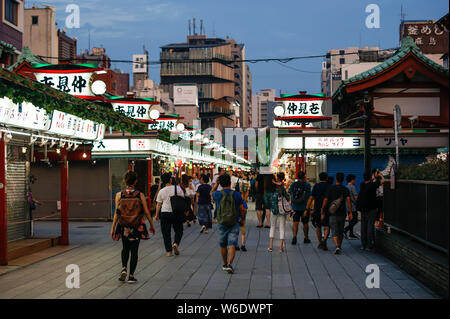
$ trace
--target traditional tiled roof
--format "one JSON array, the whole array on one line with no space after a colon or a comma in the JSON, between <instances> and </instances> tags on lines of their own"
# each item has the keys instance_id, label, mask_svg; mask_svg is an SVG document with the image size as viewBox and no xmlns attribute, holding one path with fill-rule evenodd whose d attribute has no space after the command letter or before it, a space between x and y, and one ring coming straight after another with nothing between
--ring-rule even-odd
<instances>
[{"instance_id":1,"label":"traditional tiled roof","mask_svg":"<svg viewBox=\"0 0 450 319\"><path fill-rule=\"evenodd\" d=\"M363 80L369 78L378 74L393 66L406 56L407 54L411 52L417 57L425 63L432 68L437 71L449 75L449 70L431 60L424 55L411 37L408 36L403 39L400 47L390 58L385 61L366 71L356 75L348 79L342 81L340 85L336 90L333 95L333 99L338 96L347 84Z\"/></svg>"},{"instance_id":2,"label":"traditional tiled roof","mask_svg":"<svg viewBox=\"0 0 450 319\"><path fill-rule=\"evenodd\" d=\"M39 57L34 55L29 47L23 47L22 51L17 60L14 64L9 67L8 66L8 70L14 70L23 62L27 62L31 65L35 63L39 64L43 64L48 63L48 62Z\"/></svg>"}]
</instances>

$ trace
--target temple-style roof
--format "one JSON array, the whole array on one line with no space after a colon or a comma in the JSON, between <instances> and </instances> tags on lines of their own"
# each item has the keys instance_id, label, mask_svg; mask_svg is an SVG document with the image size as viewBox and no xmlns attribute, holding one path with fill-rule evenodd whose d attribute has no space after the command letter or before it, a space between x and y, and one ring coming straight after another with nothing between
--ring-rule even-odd
<instances>
[{"instance_id":1,"label":"temple-style roof","mask_svg":"<svg viewBox=\"0 0 450 319\"><path fill-rule=\"evenodd\" d=\"M411 37L408 36L403 39L400 47L390 58L385 61L366 71L356 75L348 79L342 81L340 85L336 90L333 95L333 99L338 96L342 94L342 90L349 84L360 81L365 80L378 75L397 64L410 53L414 54L417 58L436 71L448 76L449 70L431 60L424 55Z\"/></svg>"}]
</instances>

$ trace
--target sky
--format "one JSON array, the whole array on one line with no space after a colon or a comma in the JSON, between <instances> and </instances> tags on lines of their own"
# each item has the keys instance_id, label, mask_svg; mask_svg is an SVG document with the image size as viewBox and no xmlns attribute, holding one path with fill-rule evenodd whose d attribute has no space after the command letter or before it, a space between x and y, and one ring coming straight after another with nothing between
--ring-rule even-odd
<instances>
[{"instance_id":1,"label":"sky","mask_svg":"<svg viewBox=\"0 0 450 319\"><path fill-rule=\"evenodd\" d=\"M399 34L400 12L402 6L406 20L418 20L439 19L449 11L449 4L447 0L407 0L400 1L386 0L317 0L313 1L299 0L165 0L44 0L25 0L26 7L45 4L55 6L57 27L66 29L67 35L78 38L77 51L88 49L90 29L90 47L104 47L108 56L114 60L132 60L132 54L142 53L144 44L149 52L151 61L159 61L160 47L170 43L185 42L188 34L188 19L197 18L197 33L202 18L207 37L232 38L239 43L245 43L247 59L269 58L281 58L312 55L322 55L331 49L341 49L352 46L378 46L382 48L396 48L399 43ZM292 61L282 65L276 62L249 63L252 74L252 90L255 94L261 89L271 88L276 89L276 93L293 94L303 91L313 94L320 93L320 78L322 58ZM367 28L365 22L370 13L365 10L369 4L377 4L380 10L380 28ZM66 19L71 13L65 11L69 4L77 4L80 10L80 28L67 28ZM159 66L153 64L150 69L150 79L159 84ZM131 74L131 63L113 63L113 67Z\"/></svg>"}]
</instances>

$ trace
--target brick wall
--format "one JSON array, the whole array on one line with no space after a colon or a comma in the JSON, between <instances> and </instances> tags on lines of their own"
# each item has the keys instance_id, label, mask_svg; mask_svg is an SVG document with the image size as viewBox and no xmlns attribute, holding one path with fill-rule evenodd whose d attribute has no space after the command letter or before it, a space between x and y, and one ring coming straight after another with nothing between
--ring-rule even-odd
<instances>
[{"instance_id":1,"label":"brick wall","mask_svg":"<svg viewBox=\"0 0 450 319\"><path fill-rule=\"evenodd\" d=\"M420 243L414 242L399 233L392 231L391 235L381 230L377 230L376 235L376 245L377 251L385 255L418 280L420 281L440 296L448 298L449 278L448 256L440 252L432 251Z\"/></svg>"}]
</instances>

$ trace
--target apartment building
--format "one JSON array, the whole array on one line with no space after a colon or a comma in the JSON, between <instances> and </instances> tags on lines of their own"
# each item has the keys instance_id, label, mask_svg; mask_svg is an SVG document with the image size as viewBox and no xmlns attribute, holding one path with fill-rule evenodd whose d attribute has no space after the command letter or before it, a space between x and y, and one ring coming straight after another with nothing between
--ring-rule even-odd
<instances>
[{"instance_id":1,"label":"apartment building","mask_svg":"<svg viewBox=\"0 0 450 319\"><path fill-rule=\"evenodd\" d=\"M0 64L6 67L15 63L18 55L19 55L22 49L22 45L24 28L24 0L0 0Z\"/></svg>"},{"instance_id":2,"label":"apartment building","mask_svg":"<svg viewBox=\"0 0 450 319\"><path fill-rule=\"evenodd\" d=\"M268 116L270 109L270 102L275 102L276 93L275 89L261 89L259 93L252 95L252 127L265 127L269 126L269 116Z\"/></svg>"}]
</instances>

